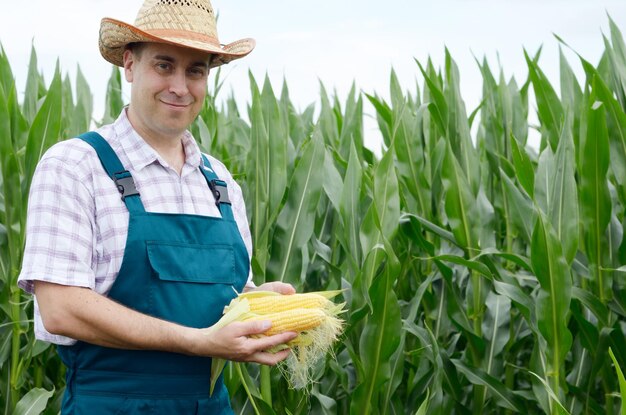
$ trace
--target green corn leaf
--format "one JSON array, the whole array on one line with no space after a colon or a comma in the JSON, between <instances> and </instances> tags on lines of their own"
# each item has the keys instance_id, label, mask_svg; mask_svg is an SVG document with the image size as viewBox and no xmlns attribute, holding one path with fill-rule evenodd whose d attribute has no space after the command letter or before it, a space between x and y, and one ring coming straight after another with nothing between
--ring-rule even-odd
<instances>
[{"instance_id":1,"label":"green corn leaf","mask_svg":"<svg viewBox=\"0 0 626 415\"><path fill-rule=\"evenodd\" d=\"M329 151L325 151L324 170L325 173L323 179L324 181L323 186L324 192L335 211L339 212L341 208L341 199L343 188L343 179L339 171L333 161L333 157Z\"/></svg>"},{"instance_id":2,"label":"green corn leaf","mask_svg":"<svg viewBox=\"0 0 626 415\"><path fill-rule=\"evenodd\" d=\"M70 118L70 114L74 114L75 108L73 100L73 96L72 85L68 74L66 74L62 82L62 105L61 128L62 137L74 137L80 133L72 129L75 122Z\"/></svg>"},{"instance_id":3,"label":"green corn leaf","mask_svg":"<svg viewBox=\"0 0 626 415\"><path fill-rule=\"evenodd\" d=\"M352 258L355 270L361 265L361 248L359 235L359 231L361 224L361 215L359 209L359 205L361 198L361 187L363 171L363 167L354 145L352 145L348 162L348 166L344 178L339 210L343 226L343 232L339 235L348 256Z\"/></svg>"},{"instance_id":4,"label":"green corn leaf","mask_svg":"<svg viewBox=\"0 0 626 415\"><path fill-rule=\"evenodd\" d=\"M598 100L603 102L607 114L606 121L607 131L609 136L610 156L610 167L614 174L615 180L619 186L618 193L622 201L626 200L626 115L619 102L614 98L613 93L604 82L595 68L588 62L582 58L580 58L584 68L588 77L594 80L594 91Z\"/></svg>"},{"instance_id":5,"label":"green corn leaf","mask_svg":"<svg viewBox=\"0 0 626 415\"><path fill-rule=\"evenodd\" d=\"M433 119L440 131L440 134L447 134L448 106L447 101L436 79L424 69L419 62L415 60L424 78L430 94L432 98L432 102L428 104L428 109Z\"/></svg>"},{"instance_id":6,"label":"green corn leaf","mask_svg":"<svg viewBox=\"0 0 626 415\"><path fill-rule=\"evenodd\" d=\"M493 280L494 288L498 294L508 297L512 301L516 303L517 309L525 318L530 323L531 310L533 309L533 301L532 297L525 293L519 286L500 281Z\"/></svg>"},{"instance_id":7,"label":"green corn leaf","mask_svg":"<svg viewBox=\"0 0 626 415\"><path fill-rule=\"evenodd\" d=\"M4 90L7 95L11 89L15 88L15 82L9 61L8 62L8 57L4 49L0 43L0 84Z\"/></svg>"},{"instance_id":8,"label":"green corn leaf","mask_svg":"<svg viewBox=\"0 0 626 415\"><path fill-rule=\"evenodd\" d=\"M463 361L454 358L452 361L458 370L473 384L484 386L496 399L499 404L503 407L520 413L524 412L524 406L522 400L511 392L506 386L480 368L472 367L467 366Z\"/></svg>"},{"instance_id":9,"label":"green corn leaf","mask_svg":"<svg viewBox=\"0 0 626 415\"><path fill-rule=\"evenodd\" d=\"M71 117L72 123L72 131L79 133L81 133L89 130L92 118L93 104L93 97L89 86L81 70L79 65L77 66L76 81L76 95L77 97L74 115Z\"/></svg>"},{"instance_id":10,"label":"green corn leaf","mask_svg":"<svg viewBox=\"0 0 626 415\"><path fill-rule=\"evenodd\" d=\"M541 70L535 61L531 60L526 51L524 53L529 70L529 76L532 82L537 102L538 110L538 116L543 128L545 128L548 141L553 151L556 151L559 138L559 133L563 120L563 110L562 105L555 91L545 75Z\"/></svg>"},{"instance_id":11,"label":"green corn leaf","mask_svg":"<svg viewBox=\"0 0 626 415\"><path fill-rule=\"evenodd\" d=\"M602 303L597 296L596 296L590 291L584 290L578 287L572 287L572 297L578 300L598 318L599 322L604 326L609 326L609 308Z\"/></svg>"},{"instance_id":12,"label":"green corn leaf","mask_svg":"<svg viewBox=\"0 0 626 415\"><path fill-rule=\"evenodd\" d=\"M247 193L247 200L253 200L249 206L251 221L251 230L255 246L253 258L253 265L255 274L265 275L266 264L269 258L269 217L270 213L269 200L269 184L268 169L270 165L269 153L269 139L263 116L262 101L259 89L251 73L249 73L252 97L252 102L249 113L250 119L250 139L251 147L247 158L248 174L246 183Z\"/></svg>"},{"instance_id":13,"label":"green corn leaf","mask_svg":"<svg viewBox=\"0 0 626 415\"><path fill-rule=\"evenodd\" d=\"M401 316L397 298L394 292L391 288L399 270L400 265L392 250L386 249L388 263L379 278L373 281L369 293L372 303L372 313L367 321L360 338L361 362L365 371L364 376L355 390L351 401L350 412L354 414L363 414L376 412L385 407L390 403L379 401L379 394L384 383L390 380L391 374L390 360L400 344Z\"/></svg>"},{"instance_id":14,"label":"green corn leaf","mask_svg":"<svg viewBox=\"0 0 626 415\"><path fill-rule=\"evenodd\" d=\"M402 109L405 103L405 98L400 83L395 71L392 67L390 75L390 95L392 106L395 112Z\"/></svg>"},{"instance_id":15,"label":"green corn leaf","mask_svg":"<svg viewBox=\"0 0 626 415\"><path fill-rule=\"evenodd\" d=\"M460 265L478 272L489 279L493 278L492 274L488 267L484 264L478 261L474 260L468 260L460 256L453 255L447 254L438 255L427 259L430 260L438 260L444 262L448 262Z\"/></svg>"},{"instance_id":16,"label":"green corn leaf","mask_svg":"<svg viewBox=\"0 0 626 415\"><path fill-rule=\"evenodd\" d=\"M336 116L329 101L328 95L322 83L320 81L320 104L321 102L320 112L317 124L322 133L325 143L329 144L333 148L337 148L337 144L339 139L339 129Z\"/></svg>"},{"instance_id":17,"label":"green corn leaf","mask_svg":"<svg viewBox=\"0 0 626 415\"><path fill-rule=\"evenodd\" d=\"M563 103L563 107L565 118L571 122L571 126L566 124L566 128L572 128L572 131L576 132L580 131L580 121L581 115L584 111L582 102L583 100L583 94L581 88L573 71L559 46L561 83L561 99ZM580 150L578 143L578 134L574 134L573 138L574 142L574 146L576 151ZM580 155L576 153L576 161Z\"/></svg>"},{"instance_id":18,"label":"green corn leaf","mask_svg":"<svg viewBox=\"0 0 626 415\"><path fill-rule=\"evenodd\" d=\"M611 201L607 181L607 173L609 165L609 142L606 124L605 105L595 100L594 87L590 99L590 105L586 114L587 120L587 129L582 153L586 155L581 160L581 182L580 187L581 219L585 241L585 246L598 296L602 302L611 297L611 273L602 271L606 241L605 235L611 214Z\"/></svg>"},{"instance_id":19,"label":"green corn leaf","mask_svg":"<svg viewBox=\"0 0 626 415\"><path fill-rule=\"evenodd\" d=\"M609 21L611 34L612 48L607 39L603 35L605 46L605 51L610 69L612 86L622 107L626 110L626 50L621 32L613 20L609 16Z\"/></svg>"},{"instance_id":20,"label":"green corn leaf","mask_svg":"<svg viewBox=\"0 0 626 415\"><path fill-rule=\"evenodd\" d=\"M62 110L62 84L60 72L58 66L44 101L41 107L37 113L29 131L26 147L25 160L25 181L29 184L38 161L46 150L60 139ZM28 193L28 188L24 193L24 198L26 198ZM24 205L26 204L26 200L24 200Z\"/></svg>"},{"instance_id":21,"label":"green corn leaf","mask_svg":"<svg viewBox=\"0 0 626 415\"><path fill-rule=\"evenodd\" d=\"M392 111L388 104L381 98L376 95L364 94L368 100L376 110L376 118L378 122L378 126L382 135L384 144L388 147L390 145L392 132L391 130L393 122L392 119Z\"/></svg>"},{"instance_id":22,"label":"green corn leaf","mask_svg":"<svg viewBox=\"0 0 626 415\"><path fill-rule=\"evenodd\" d=\"M582 347L590 351L592 356L596 350L600 337L600 333L598 329L594 324L590 322L584 314L587 314L582 307L574 306L571 309L572 315L576 324L578 333L577 334L577 341L579 341ZM588 383L588 379L584 382ZM588 376L592 376L589 373Z\"/></svg>"},{"instance_id":23,"label":"green corn leaf","mask_svg":"<svg viewBox=\"0 0 626 415\"><path fill-rule=\"evenodd\" d=\"M472 193L476 195L479 189L480 177L478 158L472 142L466 110L460 91L460 76L457 66L446 47L445 53L446 69L446 100L448 104L448 117L447 132L446 136L455 155L471 187Z\"/></svg>"},{"instance_id":24,"label":"green corn leaf","mask_svg":"<svg viewBox=\"0 0 626 415\"><path fill-rule=\"evenodd\" d=\"M515 168L515 174L521 186L531 198L533 198L534 192L535 172L529 157L524 148L519 145L515 136L510 135L509 141L511 146L512 157Z\"/></svg>"},{"instance_id":25,"label":"green corn leaf","mask_svg":"<svg viewBox=\"0 0 626 415\"><path fill-rule=\"evenodd\" d=\"M507 260L517 265L528 272L532 272L532 267L528 258L517 254L512 253L502 252L495 248L488 248L481 250L481 253L474 258L476 260L483 256L496 256Z\"/></svg>"},{"instance_id":26,"label":"green corn leaf","mask_svg":"<svg viewBox=\"0 0 626 415\"><path fill-rule=\"evenodd\" d=\"M511 307L511 300L506 296L498 295L490 290L485 301L486 311L483 318L482 327L483 336L488 340L488 346L485 357L483 361L483 367L487 375L491 376L495 376L502 371L502 367L497 362L510 338L510 332L509 328Z\"/></svg>"},{"instance_id":27,"label":"green corn leaf","mask_svg":"<svg viewBox=\"0 0 626 415\"><path fill-rule=\"evenodd\" d=\"M578 248L578 237L579 231L577 187L575 176L574 146L571 133L566 121L555 155L549 147L540 154L535 181L535 200L544 213L549 218L563 245L563 251L568 263L572 262Z\"/></svg>"},{"instance_id":28,"label":"green corn leaf","mask_svg":"<svg viewBox=\"0 0 626 415\"><path fill-rule=\"evenodd\" d=\"M400 213L400 204L398 183L393 162L393 152L387 152L383 157L374 172L373 200L365 216L360 231L360 240L364 256L381 244L383 243L383 239L391 240L399 227ZM374 277L373 273L377 267L371 267L369 273L364 276L364 288L368 289Z\"/></svg>"},{"instance_id":29,"label":"green corn leaf","mask_svg":"<svg viewBox=\"0 0 626 415\"><path fill-rule=\"evenodd\" d=\"M420 122L427 107L422 105L414 115L407 107L403 107L394 113L394 119L392 143L395 154L397 168L401 191L406 201L408 211L420 214L425 214L431 210L428 204L430 197L430 185L425 174L426 168L426 161L424 144L422 135L420 131Z\"/></svg>"},{"instance_id":30,"label":"green corn leaf","mask_svg":"<svg viewBox=\"0 0 626 415\"><path fill-rule=\"evenodd\" d=\"M609 353L612 360L614 364L616 372L618 377L620 390L621 400L621 406L620 415L626 415L626 379L619 365L611 348L609 348Z\"/></svg>"},{"instance_id":31,"label":"green corn leaf","mask_svg":"<svg viewBox=\"0 0 626 415\"><path fill-rule=\"evenodd\" d=\"M571 415L567 410L562 404L556 393L546 381L538 375L532 371L528 371L528 373L538 380L543 386L550 397L551 398L551 402L555 407L556 414L561 415Z\"/></svg>"},{"instance_id":32,"label":"green corn leaf","mask_svg":"<svg viewBox=\"0 0 626 415\"><path fill-rule=\"evenodd\" d=\"M325 149L321 135L318 129L314 134L312 138L302 149L302 156L295 167L289 186L289 192L286 202L277 219L275 234L273 240L271 261L267 266L272 280L298 283L302 269L302 249L312 236L314 228L315 211L323 188L323 170L319 168L324 163Z\"/></svg>"},{"instance_id":33,"label":"green corn leaf","mask_svg":"<svg viewBox=\"0 0 626 415\"><path fill-rule=\"evenodd\" d=\"M30 122L32 122L37 112L37 107L39 99L39 85L43 82L37 68L37 55L33 44L31 47L31 53L29 62L23 103L22 108L25 118Z\"/></svg>"},{"instance_id":34,"label":"green corn leaf","mask_svg":"<svg viewBox=\"0 0 626 415\"><path fill-rule=\"evenodd\" d=\"M408 217L408 218L417 220L420 224L425 229L443 239L457 246L461 247L454 237L453 233L448 231L433 223L417 215L409 214L404 214L403 217Z\"/></svg>"},{"instance_id":35,"label":"green corn leaf","mask_svg":"<svg viewBox=\"0 0 626 415\"><path fill-rule=\"evenodd\" d=\"M8 106L12 104L0 84L0 136L5 138L0 140L0 181L4 206L0 211L0 222L3 226L3 238L7 245L1 244L2 252L0 264L10 270L17 269L21 255L22 240L19 230L9 225L25 220L23 212L22 182L23 178L20 173L20 164L14 144L14 139L12 130L11 110ZM3 271L0 278L8 287L15 277L14 272ZM8 290L4 290L6 297L4 306L10 311ZM7 316L12 315L7 311ZM13 89L11 96L15 93Z\"/></svg>"},{"instance_id":36,"label":"green corn leaf","mask_svg":"<svg viewBox=\"0 0 626 415\"><path fill-rule=\"evenodd\" d=\"M619 361L626 361L626 336L624 332L619 329L620 323L616 321L613 325L614 330L610 334L610 338L613 351Z\"/></svg>"},{"instance_id":37,"label":"green corn leaf","mask_svg":"<svg viewBox=\"0 0 626 415\"><path fill-rule=\"evenodd\" d=\"M121 74L120 69L116 66L112 66L112 71L107 86L107 90L105 106L105 113L102 122L105 124L112 123L119 115L124 105L122 97L122 93Z\"/></svg>"},{"instance_id":38,"label":"green corn leaf","mask_svg":"<svg viewBox=\"0 0 626 415\"><path fill-rule=\"evenodd\" d=\"M364 147L363 140L363 99L361 95L357 94L354 82L346 100L345 109L341 125L341 128L337 150L343 159L347 159L349 156L351 143L354 143L355 147L363 151ZM342 118L339 114L338 119Z\"/></svg>"},{"instance_id":39,"label":"green corn leaf","mask_svg":"<svg viewBox=\"0 0 626 415\"><path fill-rule=\"evenodd\" d=\"M376 276L385 257L384 253L380 248L385 240L392 239L399 227L400 213L400 205L398 184L393 162L393 152L387 152L374 171L373 199L364 217L359 234L362 251L362 258L366 259L359 283L357 285L364 300L371 307L373 306L368 294L371 285Z\"/></svg>"},{"instance_id":40,"label":"green corn leaf","mask_svg":"<svg viewBox=\"0 0 626 415\"><path fill-rule=\"evenodd\" d=\"M570 272L562 252L561 244L554 230L543 214L539 214L532 236L531 249L531 261L535 275L539 281L541 289L536 298L536 314L539 331L549 346L546 353L550 376L553 380L552 387L557 393L564 378L562 371L565 357L572 344L572 336L567 326L567 317L571 296L571 288L572 284Z\"/></svg>"},{"instance_id":41,"label":"green corn leaf","mask_svg":"<svg viewBox=\"0 0 626 415\"><path fill-rule=\"evenodd\" d=\"M429 408L430 389L428 389L427 392L426 396L423 401L421 405L419 407L415 415L426 415Z\"/></svg>"},{"instance_id":42,"label":"green corn leaf","mask_svg":"<svg viewBox=\"0 0 626 415\"><path fill-rule=\"evenodd\" d=\"M268 162L264 167L264 176L267 181L269 190L268 201L269 217L275 217L280 208L280 205L287 186L287 157L288 127L283 117L269 80L267 74L266 76L261 94L261 100L260 104L263 112L263 123L266 130L268 140L267 155Z\"/></svg>"},{"instance_id":43,"label":"green corn leaf","mask_svg":"<svg viewBox=\"0 0 626 415\"><path fill-rule=\"evenodd\" d=\"M470 218L471 208L476 205L476 200L472 194L469 184L449 145L448 146L442 169L442 179L444 188L446 192L445 201L445 210L448 218L448 222L456 240L465 249L469 252L471 256L477 254L478 243L477 227L473 221L477 218Z\"/></svg>"},{"instance_id":44,"label":"green corn leaf","mask_svg":"<svg viewBox=\"0 0 626 415\"><path fill-rule=\"evenodd\" d=\"M14 415L37 415L43 412L49 399L53 396L55 390L49 391L42 388L33 388L25 395L19 401L13 412Z\"/></svg>"},{"instance_id":45,"label":"green corn leaf","mask_svg":"<svg viewBox=\"0 0 626 415\"><path fill-rule=\"evenodd\" d=\"M452 278L452 271L439 261L436 261L439 269L442 273L445 283L445 289L447 293L447 297L445 303L441 305L446 308L447 314L453 322L467 338L474 352L478 355L483 355L486 345L484 339L475 332L467 310L466 303L458 285Z\"/></svg>"},{"instance_id":46,"label":"green corn leaf","mask_svg":"<svg viewBox=\"0 0 626 415\"><path fill-rule=\"evenodd\" d=\"M616 55L622 63L626 64L626 43L625 43L621 32L619 28L613 19L608 15L611 38L612 44Z\"/></svg>"}]
</instances>

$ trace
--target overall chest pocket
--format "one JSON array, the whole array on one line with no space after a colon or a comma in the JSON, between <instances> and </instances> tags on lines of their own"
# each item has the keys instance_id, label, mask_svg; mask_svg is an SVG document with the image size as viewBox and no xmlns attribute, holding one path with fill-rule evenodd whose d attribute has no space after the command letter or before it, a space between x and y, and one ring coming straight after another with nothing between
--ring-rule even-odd
<instances>
[{"instance_id":1,"label":"overall chest pocket","mask_svg":"<svg viewBox=\"0 0 626 415\"><path fill-rule=\"evenodd\" d=\"M223 245L202 245L171 242L147 241L147 251L150 264L157 277L164 281L198 283L234 284L236 280L234 252L232 247Z\"/></svg>"},{"instance_id":2,"label":"overall chest pocket","mask_svg":"<svg viewBox=\"0 0 626 415\"><path fill-rule=\"evenodd\" d=\"M207 327L215 323L221 317L223 309L236 294L235 286L238 279L235 267L235 254L233 248L227 245L202 245L173 242L147 241L147 254L152 270L149 292L150 313L151 315L191 327Z\"/></svg>"}]
</instances>

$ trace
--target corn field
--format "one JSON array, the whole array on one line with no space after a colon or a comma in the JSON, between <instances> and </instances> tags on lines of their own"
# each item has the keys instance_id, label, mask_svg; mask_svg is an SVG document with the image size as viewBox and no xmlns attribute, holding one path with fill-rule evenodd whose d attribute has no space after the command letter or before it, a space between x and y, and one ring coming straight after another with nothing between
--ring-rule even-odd
<instances>
[{"instance_id":1,"label":"corn field","mask_svg":"<svg viewBox=\"0 0 626 415\"><path fill-rule=\"evenodd\" d=\"M561 50L569 47L561 40L559 84L550 82L540 67L540 53L525 53L529 77L521 84L493 71L486 61L477 62L483 77L482 102L469 113L461 96L459 70L447 50L441 69L432 62L415 62L422 85L413 90L404 89L392 71L389 83L389 100L353 89L344 100L329 95L322 84L318 103L298 112L291 101L286 83L278 95L267 77L261 85L250 75L251 100L246 109L239 108L233 97L217 98L222 85L218 71L202 111L192 130L203 149L225 162L244 190L254 243L253 269L255 282L286 281L303 291L343 289L347 324L341 341L312 374L315 382L307 393L290 389L278 369L245 364L227 364L224 375L236 414L626 414L626 381L622 373L626 364L626 45L617 26L611 21L603 56L596 65L583 58L569 63ZM104 119L92 120L92 94L79 69L74 83L58 69L49 84L38 71L36 54L33 49L22 103L4 49L0 54L0 410L7 414L58 414L64 386L64 371L53 346L34 340L32 325L33 299L15 287L22 256L29 184L39 157L54 143L115 119L123 106L120 70L116 69L109 80ZM371 104L385 145L380 158L364 145L363 120L365 103ZM537 149L527 143L530 128L537 130L541 140ZM574 76L573 64L584 68L584 84ZM537 112L538 125L529 125L529 111Z\"/></svg>"}]
</instances>

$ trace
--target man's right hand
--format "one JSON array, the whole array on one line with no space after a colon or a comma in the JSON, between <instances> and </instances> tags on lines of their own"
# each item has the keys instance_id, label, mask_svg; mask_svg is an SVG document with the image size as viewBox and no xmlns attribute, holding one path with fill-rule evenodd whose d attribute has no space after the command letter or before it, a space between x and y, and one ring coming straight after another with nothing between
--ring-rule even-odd
<instances>
[{"instance_id":1,"label":"man's right hand","mask_svg":"<svg viewBox=\"0 0 626 415\"><path fill-rule=\"evenodd\" d=\"M214 331L210 329L201 330L201 338L197 343L197 349L194 353L200 355L208 355L234 361L249 362L255 362L268 365L273 365L285 359L290 353L289 349L283 350L276 353L272 353L265 351L271 348L288 342L298 335L294 332L285 332L270 336L265 336L257 338L249 336L264 334L271 326L271 321L249 321L247 322L234 322Z\"/></svg>"}]
</instances>

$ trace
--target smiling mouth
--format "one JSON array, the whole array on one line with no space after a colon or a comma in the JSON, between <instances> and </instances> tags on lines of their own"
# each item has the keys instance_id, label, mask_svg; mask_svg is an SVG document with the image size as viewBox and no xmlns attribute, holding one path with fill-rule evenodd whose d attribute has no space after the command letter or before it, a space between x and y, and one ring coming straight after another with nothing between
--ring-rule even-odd
<instances>
[{"instance_id":1,"label":"smiling mouth","mask_svg":"<svg viewBox=\"0 0 626 415\"><path fill-rule=\"evenodd\" d=\"M173 103L162 101L161 102L168 106L176 108L180 108L180 109L188 107L191 104L181 104Z\"/></svg>"}]
</instances>

